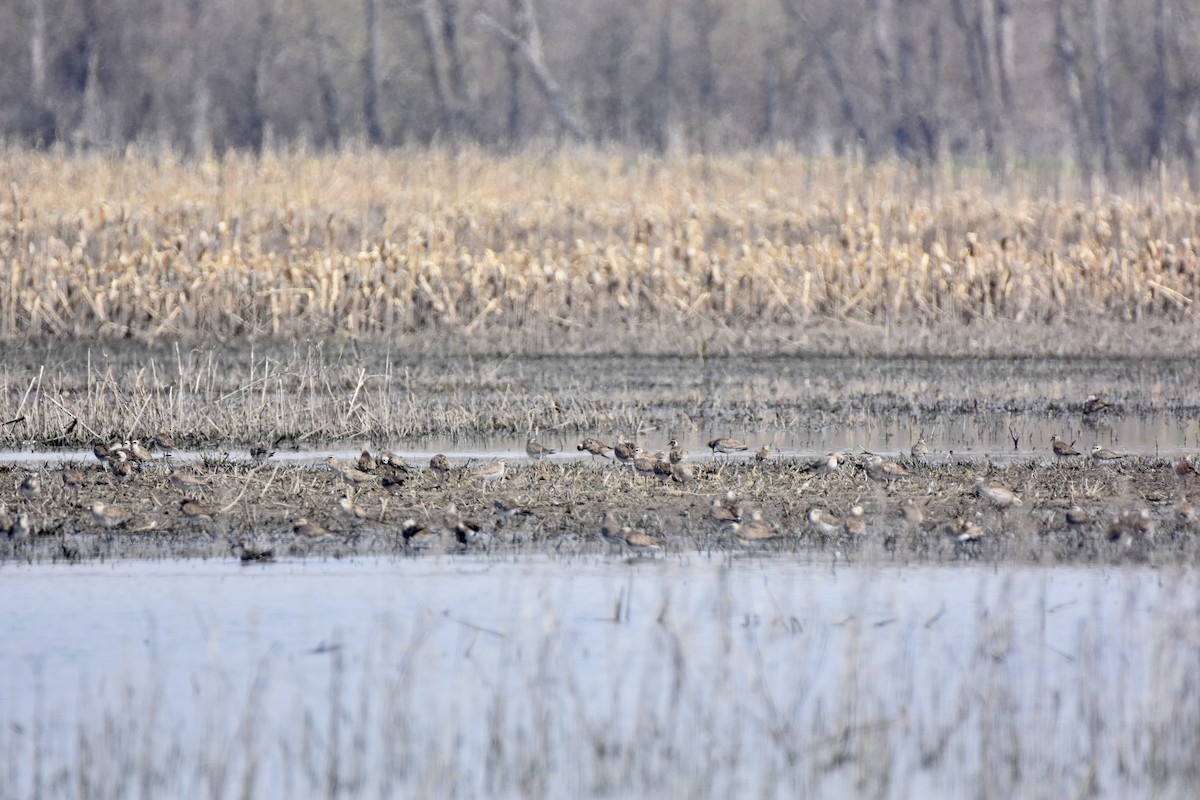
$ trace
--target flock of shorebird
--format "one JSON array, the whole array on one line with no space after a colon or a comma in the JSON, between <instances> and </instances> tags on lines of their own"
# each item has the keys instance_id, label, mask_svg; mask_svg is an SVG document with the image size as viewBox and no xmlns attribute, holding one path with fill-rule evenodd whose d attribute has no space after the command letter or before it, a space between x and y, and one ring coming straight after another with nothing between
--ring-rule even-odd
<instances>
[{"instance_id":1,"label":"flock of shorebird","mask_svg":"<svg viewBox=\"0 0 1200 800\"><path fill-rule=\"evenodd\" d=\"M380 486L385 489L401 487L417 471L392 451L374 455L365 449L353 463L329 455L326 466L346 482L346 490L336 503L337 512L355 523L374 519L353 500L358 488ZM635 471L677 484L689 484L697 479L697 469L686 450L673 438L662 451L648 452L621 436L612 446L590 436L580 441L575 450L632 467ZM708 516L743 544L761 544L785 535L756 508L746 508L732 491L713 501ZM117 483L129 482L143 465L154 460L153 448L169 458L178 448L169 436L160 433L145 446L136 440L115 444L96 443L92 452ZM440 542L443 529L463 548L482 541L484 525L464 517L453 503L445 509L441 526L430 527L409 517L398 529L406 548L426 549ZM229 508L213 509L201 501L209 482L195 474L168 468L169 483L179 494L178 509L183 518L204 526ZM912 446L906 463L866 452L861 470L873 481L886 483L908 477L913 466L927 462L931 451L922 435ZM605 510L598 535L608 545L641 554L663 550L663 539L636 527L618 524L612 512ZM808 509L805 519L812 531L823 536L859 536L867 530L865 510L856 503L843 518L817 507ZM154 529L158 523L142 520L114 503L94 502L89 507L91 517L100 528L140 532ZM1142 508L1110 519L1110 539L1152 536L1154 519ZM1001 511L1024 505L1021 497L1011 488L974 479L975 495ZM457 468L457 472L486 486L502 481L508 473L505 458ZM30 517L24 510L13 517L0 502L0 532L17 541L30 537ZM300 540L315 541L343 536L304 516L292 520L292 531ZM814 459L803 466L803 473L818 476L833 475L848 458L837 451ZM958 518L948 523L945 531L963 543L978 540L983 532L975 521ZM749 454L750 446L734 438L718 437L706 443L713 456ZM533 512L510 498L499 497L492 503L501 524ZM22 502L35 503L42 495L42 474L29 472L16 490ZM273 549L256 547L244 538L232 547L245 562L273 559ZM1054 435L1050 449L1056 460L1065 461L1084 457L1074 444ZM65 466L59 471L66 492L76 492L88 482L79 467ZM1065 512L1065 522L1073 529L1086 528L1099 520L1076 505ZM524 452L535 462L558 453L530 434ZM249 449L250 460L261 466L275 454L273 444L260 441ZM1095 444L1088 457L1096 463L1116 462L1127 456ZM924 520L921 506L909 498L901 509L904 521L917 526ZM456 469L445 454L436 454L429 460L430 471L446 473ZM751 457L759 464L776 459L772 448L764 443ZM1189 457L1175 465L1180 476L1194 476L1197 469ZM1194 513L1185 495L1180 513Z\"/></svg>"}]
</instances>

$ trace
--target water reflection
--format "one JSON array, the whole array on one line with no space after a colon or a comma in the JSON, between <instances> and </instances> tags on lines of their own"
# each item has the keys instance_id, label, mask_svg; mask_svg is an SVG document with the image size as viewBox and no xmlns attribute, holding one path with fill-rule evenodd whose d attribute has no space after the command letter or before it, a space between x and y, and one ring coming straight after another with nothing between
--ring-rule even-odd
<instances>
[{"instance_id":1,"label":"water reflection","mask_svg":"<svg viewBox=\"0 0 1200 800\"><path fill-rule=\"evenodd\" d=\"M371 796L405 794L626 796L650 793L791 796L801 793L962 796L985 786L997 794L1056 794L1095 781L1101 795L1137 793L1154 774L1157 796L1196 796L1195 731L1200 729L1200 578L1186 570L952 567L841 567L806 559L556 560L526 556L512 561L460 558L282 563L244 568L231 560L0 567L0 602L6 610L0 654L0 751L15 795L29 794L34 784L110 788L147 783L163 795L223 794Z\"/></svg>"}]
</instances>

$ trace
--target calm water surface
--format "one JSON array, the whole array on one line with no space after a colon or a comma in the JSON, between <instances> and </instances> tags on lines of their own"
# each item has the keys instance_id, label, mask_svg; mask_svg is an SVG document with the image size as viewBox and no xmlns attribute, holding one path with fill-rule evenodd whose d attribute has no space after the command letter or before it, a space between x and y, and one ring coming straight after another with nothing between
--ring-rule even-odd
<instances>
[{"instance_id":1,"label":"calm water surface","mask_svg":"<svg viewBox=\"0 0 1200 800\"><path fill-rule=\"evenodd\" d=\"M844 566L784 558L686 558L635 562L596 557L563 561L525 556L512 561L449 557L371 561L299 561L244 567L230 560L0 567L0 768L0 796L340 796L421 795L504 796L765 795L965 796L988 791L1044 796L1096 782L1101 795L1193 797L1199 779L1186 771L1200 733L1200 579L1190 570Z\"/></svg>"}]
</instances>

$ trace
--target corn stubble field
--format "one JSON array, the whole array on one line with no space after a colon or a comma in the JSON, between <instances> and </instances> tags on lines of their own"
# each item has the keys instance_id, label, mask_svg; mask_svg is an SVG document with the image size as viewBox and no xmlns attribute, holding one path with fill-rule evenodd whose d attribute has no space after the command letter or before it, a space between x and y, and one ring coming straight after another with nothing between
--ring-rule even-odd
<instances>
[{"instance_id":1,"label":"corn stubble field","mask_svg":"<svg viewBox=\"0 0 1200 800\"><path fill-rule=\"evenodd\" d=\"M572 634L533 622L483 672L536 652L537 692L520 670L440 717L409 701L443 678L441 662L409 663L430 634L461 636L442 616L383 638L403 656L377 668L352 646L333 660L327 698L303 696L304 726L258 733L251 717L281 681L240 681L211 709L202 746L171 719L159 675L63 724L40 700L0 726L0 755L23 784L56 796L120 796L154 790L269 797L282 774L311 796L385 795L399 785L421 794L737 794L747 788L905 796L921 787L991 796L1050 793L1194 796L1196 737L1195 707L1197 634L1189 571L1199 554L1193 462L1147 450L1110 462L1053 459L1041 431L1113 447L1122 419L1155 418L1187 446L1196 441L1200 204L1166 173L1121 191L1092 193L1063 171L1024 171L1000 187L975 168L870 167L785 154L660 159L592 152L499 156L437 151L241 157L187 163L169 154L69 157L11 151L0 154L0 417L0 449L52 452L167 433L193 456L172 466L200 477L212 518L187 516L161 457L120 481L90 457L79 459L80 482L64 484L57 460L0 468L0 510L28 521L23 539L0 539L5 566L133 558L232 559L239 546L274 552L265 575L287 584L284 569L354 556L386 561L417 554L401 531L407 517L435 531L431 575L447 560L483 566L548 557L551 587L559 570L624 568L601 535L602 511L661 540L663 552L630 564L688 572L693 564L900 569L1071 564L1118 571L1159 570L1169 603L1145 626L1154 589L1134 588L1116 611L1082 618L1077 641L1025 647L989 598L975 598L978 625L964 636L937 628L938 615L902 623L939 657L876 645L866 598L830 627L854 629L849 641L830 647L781 615L759 641L732 599L689 640L666 614L638 608L644 628L616 636L634 666L599 679L615 698L607 710L589 711L591 673L561 681ZM467 458L442 475L420 465L400 481L352 483L319 463L251 462L249 444L352 450L521 441L529 431L568 451L584 436L628 436L645 445L766 431L800 451L824 451L831 434L849 429L878 442L881 420L892 455L932 429L950 449L1012 437L1020 455L1000 463L943 452L904 461L909 475L877 481L857 448L834 474L814 473L809 456L696 458L689 481L664 480L610 463L518 458L498 485L481 482ZM731 493L772 523L779 538L761 546L740 542L711 506ZM1151 680L1127 663L1097 679L1113 641L1162 667ZM1077 698L1065 702L1035 674L1060 655ZM847 521L861 507L863 529L820 529L808 520L812 508ZM445 512L451 504L483 531L459 544ZM109 528L88 512L95 503L124 505L130 520ZM519 502L531 513L500 523L494 500ZM26 499L16 488L30 472L42 477L42 493ZM329 529L315 538L294 532L299 515ZM987 500L993 486L1017 491L1020 505ZM1089 418L1084 399L1096 392L1110 409ZM796 584L771 572L767 594ZM462 743L482 734L484 751Z\"/></svg>"}]
</instances>

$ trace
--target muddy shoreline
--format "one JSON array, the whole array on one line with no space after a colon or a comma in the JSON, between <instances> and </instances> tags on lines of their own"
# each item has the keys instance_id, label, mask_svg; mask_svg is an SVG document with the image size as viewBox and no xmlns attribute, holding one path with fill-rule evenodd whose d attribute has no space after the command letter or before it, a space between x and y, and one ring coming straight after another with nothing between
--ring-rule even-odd
<instances>
[{"instance_id":1,"label":"muddy shoreline","mask_svg":"<svg viewBox=\"0 0 1200 800\"><path fill-rule=\"evenodd\" d=\"M143 558L239 558L241 542L250 550L269 550L276 559L369 556L399 557L458 552L638 555L628 548L602 540L602 516L609 511L617 525L634 527L662 540L656 557L677 558L697 553L788 553L815 559L908 563L971 561L1029 563L1108 563L1192 564L1200 547L1195 503L1200 503L1200 478L1179 474L1176 462L1138 456L1103 465L1084 458L1060 464L1033 458L998 467L980 460L901 461L909 475L880 481L866 474L866 456L848 456L833 474L814 473L809 459L782 458L763 463L741 456L694 462L694 479L682 484L638 472L629 465L546 461L509 464L504 479L490 483L475 475L481 464L456 465L446 474L416 464L412 472L351 482L326 466L211 459L178 470L201 479L203 486L185 493L173 486L164 460L148 463L121 482L97 463L74 465L83 481L68 487L60 471L48 465L40 471L41 495L25 500L16 488L30 471L0 467L9 520L25 514L30 532L0 538L5 560L33 562ZM712 519L712 503L731 494L737 498L744 523L756 509L779 536L760 545L739 540L728 523ZM855 506L862 508L863 531L816 531L807 518L810 507L844 520ZM988 501L976 483L1015 490L1021 503L1004 509ZM461 544L445 519L449 506L480 529ZM106 529L89 510L96 503L118 506L129 519ZM435 534L421 543L406 540L401 529L410 518ZM180 505L189 495L213 512L213 518L188 516ZM330 533L311 537L294 529L300 518L317 523ZM1068 525L1065 514L1073 505L1095 520L1081 525ZM505 520L494 507L498 499L517 507L519 513ZM904 517L905 507L920 509L921 521ZM350 497L354 515L339 508L341 498Z\"/></svg>"}]
</instances>

